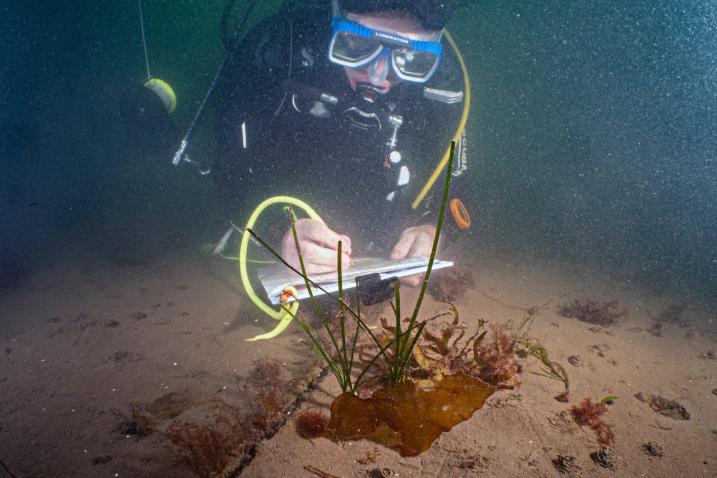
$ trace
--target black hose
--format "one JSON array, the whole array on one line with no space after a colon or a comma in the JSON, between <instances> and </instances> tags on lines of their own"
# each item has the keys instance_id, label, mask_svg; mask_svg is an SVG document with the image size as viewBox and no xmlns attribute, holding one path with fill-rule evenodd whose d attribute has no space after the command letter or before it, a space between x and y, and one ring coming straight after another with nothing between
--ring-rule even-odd
<instances>
[{"instance_id":1,"label":"black hose","mask_svg":"<svg viewBox=\"0 0 717 478\"><path fill-rule=\"evenodd\" d=\"M0 468L11 478L16 478L16 475L13 474L1 460L0 463Z\"/></svg>"},{"instance_id":2,"label":"black hose","mask_svg":"<svg viewBox=\"0 0 717 478\"><path fill-rule=\"evenodd\" d=\"M215 87L222 76L225 67L232 57L239 43L239 33L245 25L249 15L255 3L255 0L248 0L240 16L232 36L228 41L230 44L223 57L218 67L214 77L191 122L172 159L172 164L176 166L182 161L192 133L203 112L208 100L211 96ZM225 12L227 11L225 6Z\"/></svg>"},{"instance_id":3,"label":"black hose","mask_svg":"<svg viewBox=\"0 0 717 478\"><path fill-rule=\"evenodd\" d=\"M230 47L229 42L229 35L228 26L231 13L236 3L236 0L227 0L221 16L220 23L220 32L222 44L224 45L225 51Z\"/></svg>"},{"instance_id":4,"label":"black hose","mask_svg":"<svg viewBox=\"0 0 717 478\"><path fill-rule=\"evenodd\" d=\"M238 45L239 38L239 34L246 22L254 6L255 2L254 0L248 0L239 16L236 27L231 35L229 33L229 23L232 11L236 3L236 0L228 0L223 10L220 22L220 32L222 42L227 53L231 54L235 50Z\"/></svg>"}]
</instances>

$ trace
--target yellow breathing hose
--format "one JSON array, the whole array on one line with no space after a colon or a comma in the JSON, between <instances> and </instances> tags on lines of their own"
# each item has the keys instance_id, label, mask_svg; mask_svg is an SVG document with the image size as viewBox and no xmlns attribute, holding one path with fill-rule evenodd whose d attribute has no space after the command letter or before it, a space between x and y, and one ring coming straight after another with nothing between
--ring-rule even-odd
<instances>
[{"instance_id":1,"label":"yellow breathing hose","mask_svg":"<svg viewBox=\"0 0 717 478\"><path fill-rule=\"evenodd\" d=\"M253 228L259 217L267 207L278 204L288 204L300 208L312 219L323 222L320 216L305 202L296 198L288 196L274 196L263 201L253 212L248 221L240 243L239 256L240 277L247 294L257 307L271 317L279 321L276 327L268 332L245 340L250 341L264 340L274 338L286 329L291 322L299 307L299 301L295 300L286 307L282 305L280 309L276 310L261 300L251 285L247 268L247 258L250 235L246 230Z\"/></svg>"},{"instance_id":2,"label":"yellow breathing hose","mask_svg":"<svg viewBox=\"0 0 717 478\"><path fill-rule=\"evenodd\" d=\"M454 40L446 29L443 34L455 53L462 71L465 88L464 107L457 130L452 140L458 144L465 128L470 107L471 95L470 83L467 69L463 58ZM441 160L428 180L412 203L411 207L415 210L423 200L438 178L449 159L450 153L450 145Z\"/></svg>"}]
</instances>

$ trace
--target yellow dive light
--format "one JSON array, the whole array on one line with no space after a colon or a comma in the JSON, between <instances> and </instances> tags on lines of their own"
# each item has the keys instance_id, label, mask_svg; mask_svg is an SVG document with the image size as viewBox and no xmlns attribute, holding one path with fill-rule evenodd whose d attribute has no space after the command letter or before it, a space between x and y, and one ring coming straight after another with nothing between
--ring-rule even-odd
<instances>
[{"instance_id":1,"label":"yellow dive light","mask_svg":"<svg viewBox=\"0 0 717 478\"><path fill-rule=\"evenodd\" d=\"M177 101L175 92L167 82L157 78L149 78L143 85L154 92L160 98L168 112L171 113L176 109Z\"/></svg>"}]
</instances>

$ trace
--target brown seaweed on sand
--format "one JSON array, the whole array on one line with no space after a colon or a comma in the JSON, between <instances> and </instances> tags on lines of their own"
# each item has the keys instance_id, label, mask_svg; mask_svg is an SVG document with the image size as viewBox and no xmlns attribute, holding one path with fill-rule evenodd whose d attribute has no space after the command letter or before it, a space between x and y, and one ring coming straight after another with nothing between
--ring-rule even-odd
<instances>
[{"instance_id":1,"label":"brown seaweed on sand","mask_svg":"<svg viewBox=\"0 0 717 478\"><path fill-rule=\"evenodd\" d=\"M435 316L427 321L430 325L426 327L413 350L409 368L409 375L419 386L430 386L450 375L463 374L478 378L487 383L502 389L510 389L520 384L521 365L516 354L516 339L509 324L491 325L489 331L485 329L486 321L480 319L474 333L466 339L466 327L461 323L458 311L454 304L449 304L452 311ZM386 372L381 369L381 364L374 364L374 376L364 382L365 386L360 391L360 396L365 398L370 396L370 392L387 384L385 378ZM382 344L388 343L395 329L382 317L381 322L384 331L377 336ZM375 346L358 346L360 360L364 363L368 362L375 352ZM447 316L453 317L446 321Z\"/></svg>"},{"instance_id":2,"label":"brown seaweed on sand","mask_svg":"<svg viewBox=\"0 0 717 478\"><path fill-rule=\"evenodd\" d=\"M626 316L626 311L619 303L619 301L613 301L601 302L591 299L576 299L571 303L560 305L558 311L559 315L570 318L576 318L581 321L606 327L615 324L617 320Z\"/></svg>"},{"instance_id":3,"label":"brown seaweed on sand","mask_svg":"<svg viewBox=\"0 0 717 478\"><path fill-rule=\"evenodd\" d=\"M511 389L520 384L520 375L521 367L516 354L516 340L508 324L492 324L491 329L491 335L488 340L477 340L474 344L474 361L479 368L477 376L484 381L501 389Z\"/></svg>"},{"instance_id":4,"label":"brown seaweed on sand","mask_svg":"<svg viewBox=\"0 0 717 478\"><path fill-rule=\"evenodd\" d=\"M141 437L149 435L157 425L168 420L176 417L197 404L197 400L186 393L182 392L170 392L158 397L149 403L131 402L129 405L129 417L115 408L110 411L118 418L123 420L114 431L119 430L121 434Z\"/></svg>"},{"instance_id":5,"label":"brown seaweed on sand","mask_svg":"<svg viewBox=\"0 0 717 478\"><path fill-rule=\"evenodd\" d=\"M584 425L589 427L595 432L598 443L607 446L611 446L614 441L614 433L611 426L604 422L601 417L607 410L607 406L602 402L593 403L590 398L586 398L578 405L574 405L569 409L570 413L574 420L579 425Z\"/></svg>"},{"instance_id":6,"label":"brown seaweed on sand","mask_svg":"<svg viewBox=\"0 0 717 478\"><path fill-rule=\"evenodd\" d=\"M492 324L488 330L482 330L487 322L480 320L476 331L464 341L465 327L460 324L457 310L453 307L453 320L448 323L440 322L425 330L414 351L414 357L419 372L424 371L430 378L440 380L442 376L461 373L479 378L483 381L500 389L510 389L520 384L520 376L521 366L516 355L516 339L509 324Z\"/></svg>"},{"instance_id":7,"label":"brown seaweed on sand","mask_svg":"<svg viewBox=\"0 0 717 478\"><path fill-rule=\"evenodd\" d=\"M646 403L655 411L670 418L681 420L690 420L690 415L686 408L674 400L667 399L661 396L651 395L650 399L645 398L641 391L634 396L640 401Z\"/></svg>"},{"instance_id":8,"label":"brown seaweed on sand","mask_svg":"<svg viewBox=\"0 0 717 478\"><path fill-rule=\"evenodd\" d=\"M568 401L569 380L566 371L560 364L551 360L545 347L528 338L530 326L537 315L544 306L522 309L526 314L519 326L515 327L510 323L492 324L485 330L486 321L481 319L475 332L469 338L464 340L465 328L459 322L457 309L452 304L454 320L447 324L438 321L438 327L434 324L425 330L414 351L414 356L419 368L432 377L462 373L476 377L500 389L512 389L520 384L520 374L522 367L519 358L534 357L542 362L543 366L537 374L562 381L565 387L564 391L555 397L558 401ZM468 352L473 351L472 358Z\"/></svg>"},{"instance_id":9,"label":"brown seaweed on sand","mask_svg":"<svg viewBox=\"0 0 717 478\"><path fill-rule=\"evenodd\" d=\"M404 456L415 456L428 449L441 434L450 430L457 424L469 419L473 414L496 389L474 377L459 374L451 376L446 376L431 388L419 388L411 381L405 381L399 384L392 384L374 392L370 398L364 399L347 392L340 394L331 405L331 416L326 436L334 440L368 439L397 450Z\"/></svg>"},{"instance_id":10,"label":"brown seaweed on sand","mask_svg":"<svg viewBox=\"0 0 717 478\"><path fill-rule=\"evenodd\" d=\"M682 315L687 308L687 304L683 302L679 302L668 305L663 311L654 316L648 309L646 314L653 320L653 324L648 330L652 335L661 336L663 324L668 323L673 323L678 325L683 328L688 326L688 324L682 317Z\"/></svg>"}]
</instances>

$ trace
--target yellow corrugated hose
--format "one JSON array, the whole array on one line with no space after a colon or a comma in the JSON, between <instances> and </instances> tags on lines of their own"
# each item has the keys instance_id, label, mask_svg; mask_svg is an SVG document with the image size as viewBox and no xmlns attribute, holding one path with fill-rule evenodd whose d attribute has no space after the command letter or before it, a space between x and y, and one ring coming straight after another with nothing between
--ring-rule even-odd
<instances>
[{"instance_id":1,"label":"yellow corrugated hose","mask_svg":"<svg viewBox=\"0 0 717 478\"><path fill-rule=\"evenodd\" d=\"M300 208L312 219L324 222L321 218L308 204L301 200L290 196L277 196L265 199L253 212L248 221L240 243L239 256L240 277L247 294L257 307L271 317L279 321L276 327L268 332L245 340L253 341L270 339L276 337L288 327L299 308L299 300L292 301L287 307L283 305L277 311L261 300L254 290L251 285L247 268L247 258L250 235L246 230L253 228L259 217L267 207L278 204L286 204Z\"/></svg>"},{"instance_id":2,"label":"yellow corrugated hose","mask_svg":"<svg viewBox=\"0 0 717 478\"><path fill-rule=\"evenodd\" d=\"M464 100L464 107L457 130L452 140L458 144L465 128L470 107L471 95L470 83L467 69L463 58L454 40L446 29L444 32L446 39L454 51L459 62L463 76L465 93ZM412 203L411 207L415 210L423 200L438 178L449 159L450 153L450 144L443 157L428 180Z\"/></svg>"}]
</instances>

